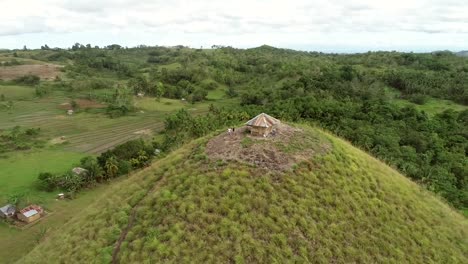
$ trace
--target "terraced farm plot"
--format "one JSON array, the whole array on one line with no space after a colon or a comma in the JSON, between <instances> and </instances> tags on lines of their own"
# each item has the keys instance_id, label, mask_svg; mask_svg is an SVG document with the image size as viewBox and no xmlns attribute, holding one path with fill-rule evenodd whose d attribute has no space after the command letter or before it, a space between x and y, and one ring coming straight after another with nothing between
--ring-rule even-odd
<instances>
[{"instance_id":1,"label":"terraced farm plot","mask_svg":"<svg viewBox=\"0 0 468 264\"><path fill-rule=\"evenodd\" d=\"M156 131L163 128L163 115L159 117L152 115L131 116L114 119L110 119L104 115L100 115L83 113L72 116L68 116L48 111L42 111L31 114L22 115L9 119L9 122L0 122L0 129L9 128L18 125L25 127L40 127L44 135L46 135L51 139L64 136L67 143L65 147L66 150L91 153L99 153L126 141L148 135L139 131L146 130Z\"/></svg>"},{"instance_id":2,"label":"terraced farm plot","mask_svg":"<svg viewBox=\"0 0 468 264\"><path fill-rule=\"evenodd\" d=\"M125 118L125 120L118 120L110 124L101 126L95 130L91 130L70 136L66 136L67 143L64 149L95 154L103 152L117 145L133 139L148 136L148 131L154 132L158 131L164 127L162 119L156 117L145 119L136 117L134 121L129 118ZM142 131L146 131L143 134Z\"/></svg>"},{"instance_id":3,"label":"terraced farm plot","mask_svg":"<svg viewBox=\"0 0 468 264\"><path fill-rule=\"evenodd\" d=\"M195 114L207 113L208 109L208 104L203 104L193 105L180 103L175 100L165 99L156 104L153 103L154 99L146 99L146 104L149 111L137 112L128 116L112 119L104 114L89 113L83 112L69 116L65 114L65 110L59 108L61 102L67 102L66 98L54 98L53 100L45 99L30 101L17 101L11 111L6 111L0 112L0 129L7 129L15 126L30 127L37 127L41 128L42 134L46 135L47 139L55 143L64 143L64 149L68 151L74 151L95 154L103 152L117 145L133 139L144 137L148 137L164 127L163 121L166 116L180 108L187 107L189 111ZM53 140L64 136L66 140ZM171 101L171 105L166 105L167 101Z\"/></svg>"}]
</instances>

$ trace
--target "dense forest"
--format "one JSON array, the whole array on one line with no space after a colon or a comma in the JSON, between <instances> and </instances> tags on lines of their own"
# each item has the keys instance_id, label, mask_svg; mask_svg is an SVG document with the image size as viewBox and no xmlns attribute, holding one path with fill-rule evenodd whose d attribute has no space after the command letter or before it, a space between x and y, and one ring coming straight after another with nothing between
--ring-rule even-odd
<instances>
[{"instance_id":1,"label":"dense forest","mask_svg":"<svg viewBox=\"0 0 468 264\"><path fill-rule=\"evenodd\" d=\"M232 98L232 103L221 109L213 107L207 116L194 117L182 112L166 119L166 137L155 144L162 149L170 149L170 145L178 144L185 139L201 136L214 129L241 121L247 117L260 112L266 112L282 120L312 123L344 138L400 171L405 175L441 196L456 208L468 209L468 110L458 110L431 111L422 107L432 100L441 101L447 100L462 106L468 105L468 59L446 51L429 53L371 52L360 54L327 54L315 52L302 52L263 46L247 50L216 46L211 49L191 49L184 47L150 47L144 46L129 48L113 45L101 48L76 43L70 50L51 49L45 45L41 51L32 53L23 52L16 56L64 64L65 78L55 80L52 88L42 85L35 87L39 96L56 87L73 91L84 91L83 96L107 102L110 115L114 117L133 111L132 95L143 94L157 98L165 97L186 100L190 102L207 101L208 91L221 90L226 98ZM89 92L104 88L113 88L113 94ZM32 82L26 78L17 82Z\"/></svg>"}]
</instances>

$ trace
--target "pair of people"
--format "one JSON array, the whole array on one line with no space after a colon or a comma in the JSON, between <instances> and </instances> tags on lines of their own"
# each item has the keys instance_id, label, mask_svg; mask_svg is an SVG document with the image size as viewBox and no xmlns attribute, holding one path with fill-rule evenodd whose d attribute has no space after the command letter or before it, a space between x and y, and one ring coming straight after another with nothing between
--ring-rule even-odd
<instances>
[{"instance_id":1,"label":"pair of people","mask_svg":"<svg viewBox=\"0 0 468 264\"><path fill-rule=\"evenodd\" d=\"M228 131L229 134L232 134L230 133L235 132L235 128L233 127L234 128L229 128Z\"/></svg>"}]
</instances>

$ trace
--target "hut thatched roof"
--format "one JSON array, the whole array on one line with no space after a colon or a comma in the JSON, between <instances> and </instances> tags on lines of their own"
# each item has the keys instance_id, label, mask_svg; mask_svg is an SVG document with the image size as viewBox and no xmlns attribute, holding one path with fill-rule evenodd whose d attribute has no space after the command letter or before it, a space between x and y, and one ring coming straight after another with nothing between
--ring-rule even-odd
<instances>
[{"instance_id":1,"label":"hut thatched roof","mask_svg":"<svg viewBox=\"0 0 468 264\"><path fill-rule=\"evenodd\" d=\"M267 114L263 113L261 113L252 119L247 122L246 125L250 126L259 127L270 127L276 124L280 123L281 122L277 119Z\"/></svg>"}]
</instances>

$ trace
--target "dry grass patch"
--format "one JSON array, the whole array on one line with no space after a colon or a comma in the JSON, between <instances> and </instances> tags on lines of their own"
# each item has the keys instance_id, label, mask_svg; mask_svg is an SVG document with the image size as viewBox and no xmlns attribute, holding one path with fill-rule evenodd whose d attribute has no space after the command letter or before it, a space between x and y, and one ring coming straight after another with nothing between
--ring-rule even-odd
<instances>
[{"instance_id":1,"label":"dry grass patch","mask_svg":"<svg viewBox=\"0 0 468 264\"><path fill-rule=\"evenodd\" d=\"M19 77L30 74L30 75L34 75L38 76L42 79L46 80L50 80L55 78L61 74L61 70L62 66L51 64L40 64L36 65L21 65L4 67L0 67L0 79L5 80L12 80Z\"/></svg>"}]
</instances>

